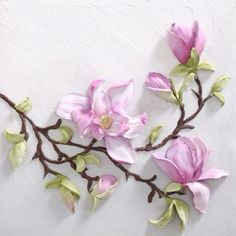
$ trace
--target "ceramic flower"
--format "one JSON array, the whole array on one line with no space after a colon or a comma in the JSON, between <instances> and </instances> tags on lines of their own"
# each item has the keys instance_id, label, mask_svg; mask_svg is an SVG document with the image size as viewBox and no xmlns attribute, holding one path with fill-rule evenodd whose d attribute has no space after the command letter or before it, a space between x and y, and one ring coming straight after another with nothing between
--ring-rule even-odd
<instances>
[{"instance_id":1,"label":"ceramic flower","mask_svg":"<svg viewBox=\"0 0 236 236\"><path fill-rule=\"evenodd\" d=\"M169 79L167 77L160 73L154 72L150 72L147 77L145 84L147 88L153 91L157 94L157 96L164 100L169 101L173 101L174 99L171 88L171 83Z\"/></svg>"},{"instance_id":2,"label":"ceramic flower","mask_svg":"<svg viewBox=\"0 0 236 236\"><path fill-rule=\"evenodd\" d=\"M209 151L207 149L204 143L200 139L196 138L190 139L186 137L178 137L170 146L165 154L155 153L153 155L154 160L167 176L169 176L174 182L179 183L189 188L193 194L193 201L196 209L203 213L204 213L207 207L210 193L208 187L205 183L206 180L213 179L218 179L228 175L228 173L222 170L214 168L209 169L205 169L205 165L207 160Z\"/></svg>"},{"instance_id":3,"label":"ceramic flower","mask_svg":"<svg viewBox=\"0 0 236 236\"><path fill-rule=\"evenodd\" d=\"M62 99L59 104L56 112L61 118L72 120L77 125L79 133L82 137L91 137L100 140L104 140L105 145L110 156L116 161L130 164L134 163L135 152L132 147L130 139L136 136L140 133L147 122L147 117L146 112L136 117L130 117L126 111L127 107L133 99L134 87L133 81L129 81L111 86L109 89L105 90L104 85L104 81L100 80L94 80L91 84L85 96L77 94L69 94Z\"/></svg>"},{"instance_id":4,"label":"ceramic flower","mask_svg":"<svg viewBox=\"0 0 236 236\"><path fill-rule=\"evenodd\" d=\"M196 20L191 27L180 26L174 23L171 27L169 31L167 32L167 36L168 44L170 48L175 56L182 64L186 64L191 55L191 51L194 47L196 51L200 57L200 55L204 49L205 43L205 38L204 34L200 28L198 23Z\"/></svg>"}]
</instances>

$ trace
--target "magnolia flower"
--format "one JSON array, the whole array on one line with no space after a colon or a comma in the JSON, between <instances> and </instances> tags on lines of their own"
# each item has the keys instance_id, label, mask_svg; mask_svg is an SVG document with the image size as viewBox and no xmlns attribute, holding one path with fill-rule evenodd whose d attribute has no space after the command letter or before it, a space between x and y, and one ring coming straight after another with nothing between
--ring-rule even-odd
<instances>
[{"instance_id":1,"label":"magnolia flower","mask_svg":"<svg viewBox=\"0 0 236 236\"><path fill-rule=\"evenodd\" d=\"M115 176L111 175L104 175L99 178L98 184L96 184L93 188L92 195L100 199L101 199L107 196L111 191L117 184L117 178Z\"/></svg>"},{"instance_id":2,"label":"magnolia flower","mask_svg":"<svg viewBox=\"0 0 236 236\"><path fill-rule=\"evenodd\" d=\"M85 97L78 94L69 94L62 99L59 104L56 112L61 118L72 120L78 127L79 134L83 137L91 137L100 140L104 140L108 153L115 161L132 164L134 163L135 152L132 147L130 139L134 137L140 133L147 122L147 117L146 112L136 117L130 117L125 110L132 100L133 99L134 87L133 81L129 81L115 85L106 90L104 89L102 80L94 80L91 84Z\"/></svg>"},{"instance_id":3,"label":"magnolia flower","mask_svg":"<svg viewBox=\"0 0 236 236\"><path fill-rule=\"evenodd\" d=\"M210 193L208 186L204 182L205 180L214 179L218 179L228 175L228 173L222 170L214 168L208 169L204 169L208 156L209 152L204 143L200 139L196 138L190 139L186 137L179 137L173 142L164 155L159 153L154 153L153 156L154 160L167 176L169 176L174 182L179 183L189 188L193 194L193 201L196 209L203 213L204 213L207 207Z\"/></svg>"},{"instance_id":4,"label":"magnolia flower","mask_svg":"<svg viewBox=\"0 0 236 236\"><path fill-rule=\"evenodd\" d=\"M162 99L168 101L173 101L174 99L173 94L171 88L171 83L169 79L165 76L163 74L154 72L150 72L145 82L147 88L153 91Z\"/></svg>"},{"instance_id":5,"label":"magnolia flower","mask_svg":"<svg viewBox=\"0 0 236 236\"><path fill-rule=\"evenodd\" d=\"M171 27L169 31L167 32L167 36L168 44L171 49L173 53L176 57L182 64L186 64L191 55L191 51L194 47L199 56L200 56L204 48L205 44L205 38L204 34L199 27L198 23L196 20L191 27L186 27L178 26L178 25L174 23Z\"/></svg>"}]
</instances>

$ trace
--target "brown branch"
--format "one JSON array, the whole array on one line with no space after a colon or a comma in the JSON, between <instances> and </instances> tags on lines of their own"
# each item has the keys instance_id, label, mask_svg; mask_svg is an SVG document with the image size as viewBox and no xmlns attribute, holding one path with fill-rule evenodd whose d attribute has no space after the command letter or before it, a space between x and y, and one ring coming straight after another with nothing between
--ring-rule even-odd
<instances>
[{"instance_id":1,"label":"brown branch","mask_svg":"<svg viewBox=\"0 0 236 236\"><path fill-rule=\"evenodd\" d=\"M177 122L176 126L172 132L171 134L170 134L162 140L159 144L155 145L147 145L143 147L139 147L135 149L136 152L145 151L147 152L148 151L156 150L164 146L165 146L165 144L171 140L176 138L181 130L186 129L192 129L195 127L191 125L186 124L188 123L194 119L200 112L204 106L207 101L213 96L209 95L203 99L202 94L202 86L201 82L198 77L199 76L195 76L195 81L198 87L198 92L194 91L194 93L197 97L198 101L197 100L198 105L196 110L193 114L186 118L185 117L185 110L184 105L180 105L180 117Z\"/></svg>"}]
</instances>

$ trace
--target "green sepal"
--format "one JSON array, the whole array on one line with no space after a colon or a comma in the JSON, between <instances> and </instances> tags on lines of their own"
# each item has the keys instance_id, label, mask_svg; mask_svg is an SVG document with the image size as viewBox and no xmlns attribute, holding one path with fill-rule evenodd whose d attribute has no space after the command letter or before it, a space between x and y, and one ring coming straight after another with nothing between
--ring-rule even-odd
<instances>
[{"instance_id":1,"label":"green sepal","mask_svg":"<svg viewBox=\"0 0 236 236\"><path fill-rule=\"evenodd\" d=\"M200 57L199 56L195 48L194 47L191 51L191 55L189 59L186 64L188 66L192 69L193 72L196 72L197 70L198 65Z\"/></svg>"},{"instance_id":2,"label":"green sepal","mask_svg":"<svg viewBox=\"0 0 236 236\"><path fill-rule=\"evenodd\" d=\"M17 167L22 163L25 157L26 153L26 142L24 139L24 141L14 144L12 148L9 152L8 157L11 163L13 169L15 170L16 168Z\"/></svg>"},{"instance_id":3,"label":"green sepal","mask_svg":"<svg viewBox=\"0 0 236 236\"><path fill-rule=\"evenodd\" d=\"M91 205L91 209L92 211L96 210L96 209L98 206L100 201L99 198L98 198L95 196L91 194L92 204Z\"/></svg>"},{"instance_id":4,"label":"green sepal","mask_svg":"<svg viewBox=\"0 0 236 236\"><path fill-rule=\"evenodd\" d=\"M24 139L25 135L23 134L13 133L5 129L3 133L4 135L4 136L8 142L12 144L16 144L24 141Z\"/></svg>"},{"instance_id":5,"label":"green sepal","mask_svg":"<svg viewBox=\"0 0 236 236\"><path fill-rule=\"evenodd\" d=\"M182 90L182 92L186 90L189 85L195 78L195 73L190 73L186 75L184 80L180 89L181 92Z\"/></svg>"},{"instance_id":6,"label":"green sepal","mask_svg":"<svg viewBox=\"0 0 236 236\"><path fill-rule=\"evenodd\" d=\"M212 95L215 96L220 102L222 107L225 103L225 99L224 95L220 92L214 92Z\"/></svg>"},{"instance_id":7,"label":"green sepal","mask_svg":"<svg viewBox=\"0 0 236 236\"><path fill-rule=\"evenodd\" d=\"M172 218L174 211L174 204L175 203L171 202L168 208L162 217L156 220L150 219L149 220L150 223L159 228L163 228L164 227L169 223Z\"/></svg>"},{"instance_id":8,"label":"green sepal","mask_svg":"<svg viewBox=\"0 0 236 236\"><path fill-rule=\"evenodd\" d=\"M60 141L62 143L67 143L72 139L73 135L73 131L69 126L63 125L59 127L59 131L60 131L62 137Z\"/></svg>"},{"instance_id":9,"label":"green sepal","mask_svg":"<svg viewBox=\"0 0 236 236\"><path fill-rule=\"evenodd\" d=\"M212 86L211 90L211 94L216 93L214 92L219 92L223 89L226 84L230 79L230 77L226 75L222 76L220 76L214 83Z\"/></svg>"},{"instance_id":10,"label":"green sepal","mask_svg":"<svg viewBox=\"0 0 236 236\"><path fill-rule=\"evenodd\" d=\"M56 188L56 189L60 188L61 184L61 179L62 175L58 175L57 177L53 179L46 182L45 187L46 188Z\"/></svg>"},{"instance_id":11,"label":"green sepal","mask_svg":"<svg viewBox=\"0 0 236 236\"><path fill-rule=\"evenodd\" d=\"M169 184L168 184L165 189L165 191L164 189L165 193L169 193L178 191L182 190L183 187L182 184L177 183L173 182Z\"/></svg>"},{"instance_id":12,"label":"green sepal","mask_svg":"<svg viewBox=\"0 0 236 236\"><path fill-rule=\"evenodd\" d=\"M215 71L215 70L214 66L205 61L200 61L198 65L197 69L200 70L213 71L211 72Z\"/></svg>"},{"instance_id":13,"label":"green sepal","mask_svg":"<svg viewBox=\"0 0 236 236\"><path fill-rule=\"evenodd\" d=\"M101 164L101 162L99 158L94 154L92 154L88 153L88 154L83 155L83 158L86 164L96 164L98 166L102 165Z\"/></svg>"},{"instance_id":14,"label":"green sepal","mask_svg":"<svg viewBox=\"0 0 236 236\"><path fill-rule=\"evenodd\" d=\"M80 192L76 185L69 179L65 176L62 176L61 179L61 186L62 186L68 189L69 190L79 198L80 196Z\"/></svg>"},{"instance_id":15,"label":"green sepal","mask_svg":"<svg viewBox=\"0 0 236 236\"><path fill-rule=\"evenodd\" d=\"M181 228L182 230L186 227L189 215L189 210L188 206L183 200L177 199L173 199L173 204L174 202L175 209L179 217L180 221Z\"/></svg>"},{"instance_id":16,"label":"green sepal","mask_svg":"<svg viewBox=\"0 0 236 236\"><path fill-rule=\"evenodd\" d=\"M32 108L32 103L30 98L28 96L25 100L15 105L15 108L19 111L25 113L25 112L29 112Z\"/></svg>"},{"instance_id":17,"label":"green sepal","mask_svg":"<svg viewBox=\"0 0 236 236\"><path fill-rule=\"evenodd\" d=\"M152 130L150 135L149 136L149 142L152 144L154 144L157 140L160 135L161 131L163 127L163 125L160 125L158 126Z\"/></svg>"},{"instance_id":18,"label":"green sepal","mask_svg":"<svg viewBox=\"0 0 236 236\"><path fill-rule=\"evenodd\" d=\"M78 200L78 196L63 186L61 186L59 190L60 190L61 196L64 203L65 203L72 213L74 213L75 209L75 204Z\"/></svg>"},{"instance_id":19,"label":"green sepal","mask_svg":"<svg viewBox=\"0 0 236 236\"><path fill-rule=\"evenodd\" d=\"M190 73L191 71L192 73L192 68L187 65L183 64L179 64L175 66L170 73L170 76L176 77L177 76L182 76Z\"/></svg>"},{"instance_id":20,"label":"green sepal","mask_svg":"<svg viewBox=\"0 0 236 236\"><path fill-rule=\"evenodd\" d=\"M76 165L76 171L80 173L84 171L86 167L86 163L85 160L84 160L82 155L78 155L74 160L74 161Z\"/></svg>"}]
</instances>

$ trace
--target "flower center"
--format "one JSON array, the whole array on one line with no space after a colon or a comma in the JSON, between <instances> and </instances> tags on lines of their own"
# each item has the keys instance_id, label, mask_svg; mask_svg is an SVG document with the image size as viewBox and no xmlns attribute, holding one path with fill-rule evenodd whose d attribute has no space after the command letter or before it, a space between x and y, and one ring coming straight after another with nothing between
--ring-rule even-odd
<instances>
[{"instance_id":1,"label":"flower center","mask_svg":"<svg viewBox=\"0 0 236 236\"><path fill-rule=\"evenodd\" d=\"M111 126L113 122L112 117L108 115L104 116L102 116L101 119L101 128L105 129L109 129Z\"/></svg>"}]
</instances>

